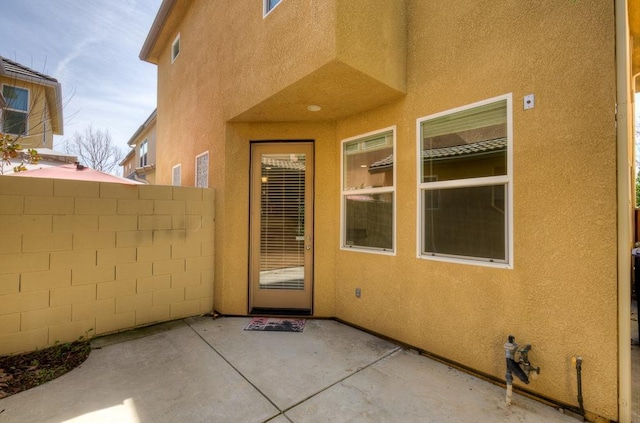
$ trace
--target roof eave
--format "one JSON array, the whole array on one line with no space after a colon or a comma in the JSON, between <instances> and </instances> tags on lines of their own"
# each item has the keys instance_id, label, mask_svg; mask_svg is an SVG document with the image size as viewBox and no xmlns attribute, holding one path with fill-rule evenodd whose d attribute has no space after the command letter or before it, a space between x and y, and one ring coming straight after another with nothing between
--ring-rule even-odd
<instances>
[{"instance_id":1,"label":"roof eave","mask_svg":"<svg viewBox=\"0 0 640 423\"><path fill-rule=\"evenodd\" d=\"M131 149L119 163L119 166L124 166L126 162L132 158L135 154L135 149Z\"/></svg>"},{"instance_id":2,"label":"roof eave","mask_svg":"<svg viewBox=\"0 0 640 423\"><path fill-rule=\"evenodd\" d=\"M169 15L176 1L177 0L163 0L163 1L146 38L138 58L144 61L157 64L157 58L150 56L155 46L159 36L163 29L167 21Z\"/></svg>"},{"instance_id":3,"label":"roof eave","mask_svg":"<svg viewBox=\"0 0 640 423\"><path fill-rule=\"evenodd\" d=\"M132 136L127 143L128 145L133 147L137 138L144 130L150 126L152 122L156 119L157 113L157 109L154 109L154 110L146 120L136 131Z\"/></svg>"},{"instance_id":4,"label":"roof eave","mask_svg":"<svg viewBox=\"0 0 640 423\"><path fill-rule=\"evenodd\" d=\"M19 81L40 85L45 88L46 101L51 113L52 131L55 135L63 135L63 107L61 83L53 78L48 79L43 77L29 76L7 70L3 63L3 60L0 60L0 74L12 80ZM3 97L0 101L0 106L5 102Z\"/></svg>"}]
</instances>

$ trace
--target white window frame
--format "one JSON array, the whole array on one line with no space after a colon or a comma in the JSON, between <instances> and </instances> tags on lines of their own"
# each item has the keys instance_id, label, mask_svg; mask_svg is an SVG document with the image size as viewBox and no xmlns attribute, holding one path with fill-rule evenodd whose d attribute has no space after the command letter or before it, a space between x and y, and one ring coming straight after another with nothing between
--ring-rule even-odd
<instances>
[{"instance_id":1,"label":"white window frame","mask_svg":"<svg viewBox=\"0 0 640 423\"><path fill-rule=\"evenodd\" d=\"M416 119L416 143L417 199L417 257L421 259L508 269L514 268L513 228L513 105L512 93L503 95ZM423 183L421 179L422 175L421 151L422 123L432 119L504 100L506 100L507 108L507 166L506 175L440 181ZM425 189L463 188L484 186L505 185L506 204L505 219L505 237L506 261L493 261L489 259L429 254L422 254L424 234L423 220L422 194Z\"/></svg>"},{"instance_id":2,"label":"white window frame","mask_svg":"<svg viewBox=\"0 0 640 423\"><path fill-rule=\"evenodd\" d=\"M7 86L15 89L19 89L27 91L27 110L14 109L9 107L9 100L5 98L6 106L6 111L9 111L19 113L23 113L26 115L25 130L22 134L6 133L8 134L18 136L20 137L29 135L29 110L31 94L31 90L26 87L21 87L9 84L2 84L0 95L3 95L4 91L4 87ZM4 131L4 120L0 109L0 130Z\"/></svg>"},{"instance_id":3,"label":"white window frame","mask_svg":"<svg viewBox=\"0 0 640 423\"><path fill-rule=\"evenodd\" d=\"M139 151L139 156L138 163L141 168L147 165L148 163L148 139L144 139L140 144Z\"/></svg>"},{"instance_id":4,"label":"white window frame","mask_svg":"<svg viewBox=\"0 0 640 423\"><path fill-rule=\"evenodd\" d=\"M273 7L269 8L269 0L263 0L263 18L265 18L276 8L285 0L279 0Z\"/></svg>"},{"instance_id":5,"label":"white window frame","mask_svg":"<svg viewBox=\"0 0 640 423\"><path fill-rule=\"evenodd\" d=\"M171 62L172 64L176 60L180 53L181 49L181 45L180 41L181 35L182 34L178 33L171 45ZM177 45L177 53L175 50Z\"/></svg>"},{"instance_id":6,"label":"white window frame","mask_svg":"<svg viewBox=\"0 0 640 423\"><path fill-rule=\"evenodd\" d=\"M395 256L397 248L396 239L396 218L397 196L396 192L397 178L397 161L396 138L396 125L341 140L340 153L340 189L341 193L340 206L340 249L346 251L351 251ZM344 145L349 142L368 138L390 132L393 139L393 186L359 189L345 189L344 186ZM346 205L346 196L356 194L362 195L373 194L387 194L391 193L393 197L392 214L392 249L385 249L372 247L356 246L346 245L346 223L345 219Z\"/></svg>"},{"instance_id":7,"label":"white window frame","mask_svg":"<svg viewBox=\"0 0 640 423\"><path fill-rule=\"evenodd\" d=\"M174 166L172 168L172 186L181 186L181 164L178 164ZM176 169L178 172L178 177L176 181L175 175Z\"/></svg>"},{"instance_id":8,"label":"white window frame","mask_svg":"<svg viewBox=\"0 0 640 423\"><path fill-rule=\"evenodd\" d=\"M209 164L210 166L209 157L209 152L208 150L204 152L197 155L195 159L195 170L194 175L195 173L195 179L194 186L203 188L207 188L208 187L209 177ZM206 177L206 183L203 185L199 185L198 182L198 159L203 156L207 156Z\"/></svg>"}]
</instances>

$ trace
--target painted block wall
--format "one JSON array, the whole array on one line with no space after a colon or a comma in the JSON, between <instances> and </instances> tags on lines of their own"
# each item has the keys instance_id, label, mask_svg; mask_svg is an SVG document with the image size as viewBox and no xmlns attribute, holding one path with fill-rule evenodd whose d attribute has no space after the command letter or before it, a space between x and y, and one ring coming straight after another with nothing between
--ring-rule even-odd
<instances>
[{"instance_id":1,"label":"painted block wall","mask_svg":"<svg viewBox=\"0 0 640 423\"><path fill-rule=\"evenodd\" d=\"M0 354L18 353L76 340L82 336L93 336L210 312L213 308L214 190L189 187L154 186L144 185L136 186L93 182L0 176L0 216L4 234L0 245Z\"/></svg>"}]
</instances>

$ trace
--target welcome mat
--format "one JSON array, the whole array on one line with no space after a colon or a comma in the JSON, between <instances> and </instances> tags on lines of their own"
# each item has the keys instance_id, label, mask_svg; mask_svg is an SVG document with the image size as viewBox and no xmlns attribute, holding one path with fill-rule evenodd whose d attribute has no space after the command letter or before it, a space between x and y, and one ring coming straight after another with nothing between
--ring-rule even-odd
<instances>
[{"instance_id":1,"label":"welcome mat","mask_svg":"<svg viewBox=\"0 0 640 423\"><path fill-rule=\"evenodd\" d=\"M268 331L291 332L303 332L306 320L304 319L278 318L254 317L244 329L246 331Z\"/></svg>"}]
</instances>

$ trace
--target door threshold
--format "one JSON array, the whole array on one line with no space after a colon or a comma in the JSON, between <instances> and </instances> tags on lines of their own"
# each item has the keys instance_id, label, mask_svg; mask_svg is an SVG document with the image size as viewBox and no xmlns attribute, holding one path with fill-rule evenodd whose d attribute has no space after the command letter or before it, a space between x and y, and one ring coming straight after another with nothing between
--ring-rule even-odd
<instances>
[{"instance_id":1,"label":"door threshold","mask_svg":"<svg viewBox=\"0 0 640 423\"><path fill-rule=\"evenodd\" d=\"M307 309L297 309L275 308L252 308L249 315L257 315L280 316L299 316L308 317L312 315L311 310Z\"/></svg>"}]
</instances>

